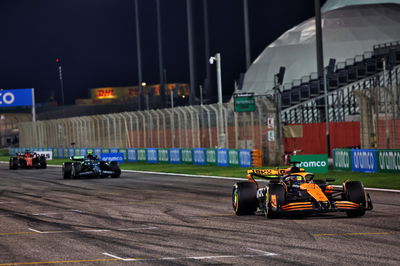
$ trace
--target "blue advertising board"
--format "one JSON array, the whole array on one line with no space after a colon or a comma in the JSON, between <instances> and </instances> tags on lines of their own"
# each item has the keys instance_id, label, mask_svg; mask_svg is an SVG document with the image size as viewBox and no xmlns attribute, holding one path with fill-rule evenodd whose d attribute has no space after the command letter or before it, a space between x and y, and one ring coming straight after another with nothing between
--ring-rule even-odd
<instances>
[{"instance_id":1,"label":"blue advertising board","mask_svg":"<svg viewBox=\"0 0 400 266\"><path fill-rule=\"evenodd\" d=\"M377 172L377 161L376 150L366 149L352 149L351 151L352 165L352 171L363 172L370 173Z\"/></svg>"},{"instance_id":2,"label":"blue advertising board","mask_svg":"<svg viewBox=\"0 0 400 266\"><path fill-rule=\"evenodd\" d=\"M100 159L103 161L117 161L119 163L124 163L124 154L122 153L101 153L100 155Z\"/></svg>"},{"instance_id":3,"label":"blue advertising board","mask_svg":"<svg viewBox=\"0 0 400 266\"><path fill-rule=\"evenodd\" d=\"M229 166L228 159L228 149L217 149L217 165L220 166Z\"/></svg>"},{"instance_id":4,"label":"blue advertising board","mask_svg":"<svg viewBox=\"0 0 400 266\"><path fill-rule=\"evenodd\" d=\"M58 157L56 157L60 159L64 158L64 149L62 148L58 148Z\"/></svg>"},{"instance_id":5,"label":"blue advertising board","mask_svg":"<svg viewBox=\"0 0 400 266\"><path fill-rule=\"evenodd\" d=\"M239 166L242 167L252 167L252 161L251 150L244 149L240 149L242 150L239 150Z\"/></svg>"},{"instance_id":6,"label":"blue advertising board","mask_svg":"<svg viewBox=\"0 0 400 266\"><path fill-rule=\"evenodd\" d=\"M23 106L32 106L32 99L33 89L14 89L12 90L1 90L0 93L0 107L4 107Z\"/></svg>"},{"instance_id":7,"label":"blue advertising board","mask_svg":"<svg viewBox=\"0 0 400 266\"><path fill-rule=\"evenodd\" d=\"M127 160L130 162L137 162L137 149L133 148L129 148L128 150L127 148Z\"/></svg>"},{"instance_id":8,"label":"blue advertising board","mask_svg":"<svg viewBox=\"0 0 400 266\"><path fill-rule=\"evenodd\" d=\"M68 157L71 157L75 155L75 149L73 148L69 148L68 151Z\"/></svg>"},{"instance_id":9,"label":"blue advertising board","mask_svg":"<svg viewBox=\"0 0 400 266\"><path fill-rule=\"evenodd\" d=\"M193 151L193 163L197 165L205 165L206 163L206 150L203 148L194 148Z\"/></svg>"},{"instance_id":10,"label":"blue advertising board","mask_svg":"<svg viewBox=\"0 0 400 266\"><path fill-rule=\"evenodd\" d=\"M87 148L80 148L80 155L82 156L86 156L87 154Z\"/></svg>"},{"instance_id":11,"label":"blue advertising board","mask_svg":"<svg viewBox=\"0 0 400 266\"><path fill-rule=\"evenodd\" d=\"M148 148L147 151L147 162L150 163L158 163L157 148Z\"/></svg>"},{"instance_id":12,"label":"blue advertising board","mask_svg":"<svg viewBox=\"0 0 400 266\"><path fill-rule=\"evenodd\" d=\"M173 148L169 149L169 162L175 164L180 164L181 162L180 149L176 148Z\"/></svg>"},{"instance_id":13,"label":"blue advertising board","mask_svg":"<svg viewBox=\"0 0 400 266\"><path fill-rule=\"evenodd\" d=\"M93 151L94 149L93 153L99 157L100 157L101 152L102 154L101 148L94 148Z\"/></svg>"}]
</instances>

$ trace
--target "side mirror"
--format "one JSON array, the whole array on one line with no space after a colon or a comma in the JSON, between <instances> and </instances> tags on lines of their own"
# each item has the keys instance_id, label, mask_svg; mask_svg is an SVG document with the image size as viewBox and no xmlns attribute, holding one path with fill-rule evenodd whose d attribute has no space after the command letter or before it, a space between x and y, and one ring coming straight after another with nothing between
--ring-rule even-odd
<instances>
[{"instance_id":1,"label":"side mirror","mask_svg":"<svg viewBox=\"0 0 400 266\"><path fill-rule=\"evenodd\" d=\"M327 177L326 182L335 182L335 178L328 178Z\"/></svg>"}]
</instances>

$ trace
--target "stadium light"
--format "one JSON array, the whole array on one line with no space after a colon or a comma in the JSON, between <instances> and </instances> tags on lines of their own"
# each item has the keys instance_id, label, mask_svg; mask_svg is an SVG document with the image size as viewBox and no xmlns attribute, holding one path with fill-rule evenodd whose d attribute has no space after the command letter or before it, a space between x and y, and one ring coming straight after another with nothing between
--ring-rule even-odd
<instances>
[{"instance_id":1,"label":"stadium light","mask_svg":"<svg viewBox=\"0 0 400 266\"><path fill-rule=\"evenodd\" d=\"M220 53L216 53L215 56L209 58L209 60L210 64L214 64L214 62L216 63L217 73L218 96L219 117L220 123L220 131L219 136L220 134L219 141L219 147L221 148L225 148L225 135L224 130L222 125L223 123L222 102L223 104L222 95L222 90L221 63L221 57Z\"/></svg>"}]
</instances>

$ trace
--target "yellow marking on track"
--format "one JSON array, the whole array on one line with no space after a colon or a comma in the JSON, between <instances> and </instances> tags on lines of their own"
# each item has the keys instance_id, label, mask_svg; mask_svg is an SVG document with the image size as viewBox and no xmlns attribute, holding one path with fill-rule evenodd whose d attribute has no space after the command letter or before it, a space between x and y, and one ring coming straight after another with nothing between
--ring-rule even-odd
<instances>
[{"instance_id":1,"label":"yellow marking on track","mask_svg":"<svg viewBox=\"0 0 400 266\"><path fill-rule=\"evenodd\" d=\"M12 235L16 235L29 234L38 234L38 232L35 232L31 231L29 232L22 232L6 233L0 233L0 236Z\"/></svg>"},{"instance_id":2,"label":"yellow marking on track","mask_svg":"<svg viewBox=\"0 0 400 266\"><path fill-rule=\"evenodd\" d=\"M96 262L104 262L121 261L121 259L109 258L111 259L101 259L83 260L74 260L56 261L51 261L33 262L24 262L6 263L0 263L0 266L4 266L21 265L25 265L44 264L52 264L71 263L77 263Z\"/></svg>"},{"instance_id":3,"label":"yellow marking on track","mask_svg":"<svg viewBox=\"0 0 400 266\"><path fill-rule=\"evenodd\" d=\"M361 233L341 233L323 234L314 234L314 236L336 236L345 235L343 236L350 235L385 235L396 234L400 234L400 232L363 232L365 233L359 232Z\"/></svg>"}]
</instances>

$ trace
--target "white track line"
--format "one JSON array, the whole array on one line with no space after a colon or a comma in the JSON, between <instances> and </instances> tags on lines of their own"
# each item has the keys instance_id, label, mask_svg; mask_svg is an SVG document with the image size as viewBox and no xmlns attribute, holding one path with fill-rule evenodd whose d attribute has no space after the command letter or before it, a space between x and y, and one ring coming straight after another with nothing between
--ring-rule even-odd
<instances>
[{"instance_id":1,"label":"white track line","mask_svg":"<svg viewBox=\"0 0 400 266\"><path fill-rule=\"evenodd\" d=\"M261 254L255 254L233 255L223 255L201 256L197 256L177 257L173 257L151 258L123 258L106 252L102 253L103 255L107 256L124 261L148 261L169 260L185 260L189 259L196 260L219 259L224 258L238 258L253 257L274 256L278 255L279 254L264 251L255 249L248 248L248 250L254 251Z\"/></svg>"},{"instance_id":2,"label":"white track line","mask_svg":"<svg viewBox=\"0 0 400 266\"><path fill-rule=\"evenodd\" d=\"M29 230L37 233L41 233L42 235L43 232L30 228L27 229Z\"/></svg>"},{"instance_id":3,"label":"white track line","mask_svg":"<svg viewBox=\"0 0 400 266\"><path fill-rule=\"evenodd\" d=\"M133 228L111 229L86 229L78 230L52 231L40 231L35 229L29 228L27 229L29 230L37 233L46 234L56 234L67 233L86 232L107 232L126 231L146 230L158 229L157 227L151 226L145 226L141 227Z\"/></svg>"}]
</instances>

